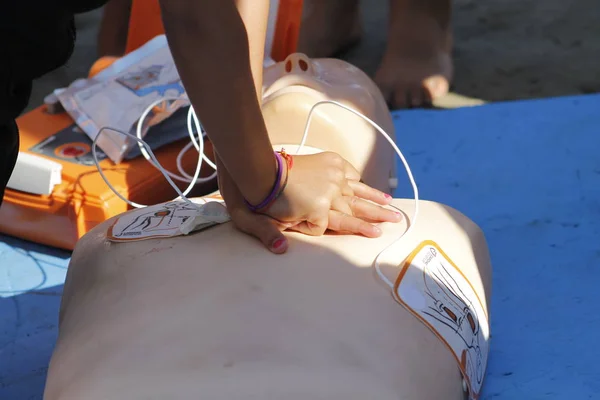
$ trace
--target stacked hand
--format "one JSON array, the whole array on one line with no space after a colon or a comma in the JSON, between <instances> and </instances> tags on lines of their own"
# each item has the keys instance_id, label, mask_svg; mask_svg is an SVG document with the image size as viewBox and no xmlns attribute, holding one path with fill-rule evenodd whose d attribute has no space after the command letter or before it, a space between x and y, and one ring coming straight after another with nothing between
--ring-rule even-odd
<instances>
[{"instance_id":1,"label":"stacked hand","mask_svg":"<svg viewBox=\"0 0 600 400\"><path fill-rule=\"evenodd\" d=\"M286 236L281 232L287 229L311 235L322 235L328 230L351 234L358 234L373 238L381 235L380 229L372 223L381 222L399 222L402 218L400 214L382 207L390 203L392 197L360 182L360 173L337 153L326 152L313 155L294 156L294 167L290 170L286 188L273 204L262 214L251 212L244 203L243 196L229 175L224 165L217 159L219 186L233 222L238 229L258 239L273 253L284 253L288 246Z\"/></svg>"}]
</instances>

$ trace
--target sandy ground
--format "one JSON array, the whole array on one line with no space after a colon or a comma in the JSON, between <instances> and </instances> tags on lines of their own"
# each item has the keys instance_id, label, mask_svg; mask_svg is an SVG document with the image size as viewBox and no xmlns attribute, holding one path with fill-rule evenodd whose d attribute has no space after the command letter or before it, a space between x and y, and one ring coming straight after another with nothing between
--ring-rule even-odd
<instances>
[{"instance_id":1,"label":"sandy ground","mask_svg":"<svg viewBox=\"0 0 600 400\"><path fill-rule=\"evenodd\" d=\"M559 96L600 92L600 8L598 0L489 0L485 1L467 0L454 0L455 61L456 73L453 91L459 95L486 101L495 101ZM39 105L45 95L54 88L64 86L75 79L86 75L96 56L95 40L100 11L80 15L77 22L79 32L75 53L68 65L37 81L30 107ZM365 34L360 44L345 55L346 59L369 73L374 73L384 49L386 33L387 0L362 0ZM466 104L456 96L450 96L439 103L451 106Z\"/></svg>"}]
</instances>

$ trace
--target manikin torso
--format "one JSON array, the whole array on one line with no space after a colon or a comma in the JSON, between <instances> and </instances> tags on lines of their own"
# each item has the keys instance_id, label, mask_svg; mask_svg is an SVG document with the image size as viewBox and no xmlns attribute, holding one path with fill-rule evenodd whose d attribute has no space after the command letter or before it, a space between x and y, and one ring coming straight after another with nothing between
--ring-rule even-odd
<instances>
[{"instance_id":1,"label":"manikin torso","mask_svg":"<svg viewBox=\"0 0 600 400\"><path fill-rule=\"evenodd\" d=\"M274 256L257 241L226 223L187 236L122 243L108 242L106 235L113 219L99 225L80 240L72 256L61 308L59 336L49 369L45 396L46 400L73 399L225 399L345 399L463 399L465 395L457 361L442 341L392 297L390 288L374 275L373 259L407 229L407 222L380 225L385 234L379 239L331 235L311 237L291 232L288 253ZM411 232L382 256L381 263L385 275L394 282L404 259L424 240L435 241L459 267L487 309L489 302L491 269L486 242L479 228L464 215L440 204L422 201L418 221ZM349 129L347 123L328 118L326 105L321 112L321 130L306 142L309 147L337 151L354 162L368 184L387 190L394 156L366 125L357 125L346 133L347 141L363 141L373 154L352 154L352 145L338 143L333 148L325 146L330 128L334 133ZM278 80L266 73L265 116L275 146L298 143L308 110L318 99L300 87L297 97L286 82L270 92ZM391 132L391 120L378 91L360 71L350 70L348 79L368 81L349 91L344 89L347 81L329 83L318 90L352 105ZM339 77L338 66L348 71L350 67L337 61L319 60L321 71ZM411 218L414 201L398 199L392 203ZM287 89L287 93L279 105L268 94ZM287 124L292 136L276 135L276 127ZM311 85L324 84L317 75L302 78ZM369 168L379 164L379 172Z\"/></svg>"}]
</instances>

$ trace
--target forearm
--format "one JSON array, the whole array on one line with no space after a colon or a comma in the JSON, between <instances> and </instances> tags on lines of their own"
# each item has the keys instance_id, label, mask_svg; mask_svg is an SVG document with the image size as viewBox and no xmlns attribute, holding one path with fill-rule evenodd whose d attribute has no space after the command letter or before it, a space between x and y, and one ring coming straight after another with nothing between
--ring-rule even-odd
<instances>
[{"instance_id":1,"label":"forearm","mask_svg":"<svg viewBox=\"0 0 600 400\"><path fill-rule=\"evenodd\" d=\"M264 55L267 25L268 21L269 13L270 0L236 0L236 5L246 28L249 44L250 64L256 92L258 97L259 103L262 103L262 91L263 75Z\"/></svg>"},{"instance_id":2,"label":"forearm","mask_svg":"<svg viewBox=\"0 0 600 400\"><path fill-rule=\"evenodd\" d=\"M192 2L183 0L161 0L161 10L167 38L177 69L191 101L218 155L242 193L252 203L259 203L267 194L275 181L276 167L273 152L262 115L251 67L249 55L251 48L255 57L260 51L257 42L250 45L244 24L233 0L197 0ZM255 76L262 73L262 58L260 68L254 67Z\"/></svg>"}]
</instances>

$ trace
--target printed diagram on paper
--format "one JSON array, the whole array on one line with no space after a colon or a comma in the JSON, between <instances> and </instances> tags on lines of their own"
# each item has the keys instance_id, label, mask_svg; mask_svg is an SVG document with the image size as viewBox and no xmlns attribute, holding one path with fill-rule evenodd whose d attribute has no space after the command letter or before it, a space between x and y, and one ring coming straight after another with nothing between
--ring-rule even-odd
<instances>
[{"instance_id":1,"label":"printed diagram on paper","mask_svg":"<svg viewBox=\"0 0 600 400\"><path fill-rule=\"evenodd\" d=\"M123 57L94 77L76 81L67 88L56 90L56 95L65 109L83 131L93 140L103 126L113 129L105 132L97 145L117 164L134 142L115 131L134 133L138 121L146 109L153 103L162 99L177 100L166 107L156 107L143 122L142 138L149 127L159 123L180 108L189 104L185 90L181 82L165 37L160 35L137 50Z\"/></svg>"},{"instance_id":2,"label":"printed diagram on paper","mask_svg":"<svg viewBox=\"0 0 600 400\"><path fill-rule=\"evenodd\" d=\"M151 103L167 96L180 97L185 93L170 53L168 47L161 47L116 75L111 79L107 79L77 92L73 96L80 112L84 114L98 126L110 126L128 132Z\"/></svg>"},{"instance_id":3,"label":"printed diagram on paper","mask_svg":"<svg viewBox=\"0 0 600 400\"><path fill-rule=\"evenodd\" d=\"M424 242L404 268L396 282L395 295L400 302L427 325L454 353L468 387L471 399L477 399L481 389L487 364L489 348L489 321L484 307L470 283L439 248L434 242Z\"/></svg>"},{"instance_id":4,"label":"printed diagram on paper","mask_svg":"<svg viewBox=\"0 0 600 400\"><path fill-rule=\"evenodd\" d=\"M173 95L178 96L184 93L184 89L177 75L173 76L171 82L161 82L160 76L167 66L161 65L153 65L136 71L130 72L117 78L116 81L133 92L136 95L140 97L146 96L155 92L164 97L169 91L173 91ZM169 75L166 71L164 75Z\"/></svg>"},{"instance_id":5,"label":"printed diagram on paper","mask_svg":"<svg viewBox=\"0 0 600 400\"><path fill-rule=\"evenodd\" d=\"M129 241L135 241L156 238L173 237L208 228L217 224L229 221L229 216L223 202L216 199L198 199L193 205L182 200L177 200L153 206L137 209L126 213L119 217L110 228L107 236L109 240L118 242Z\"/></svg>"}]
</instances>

